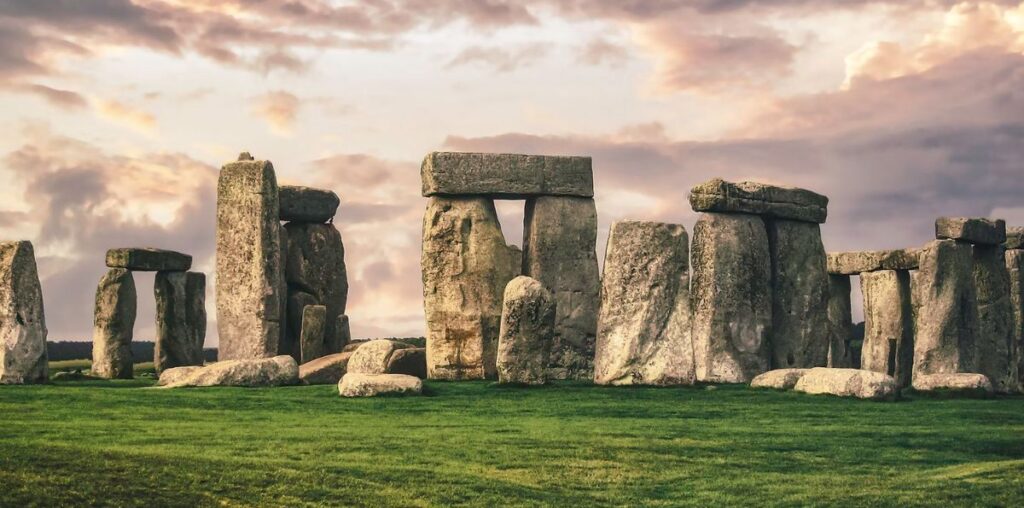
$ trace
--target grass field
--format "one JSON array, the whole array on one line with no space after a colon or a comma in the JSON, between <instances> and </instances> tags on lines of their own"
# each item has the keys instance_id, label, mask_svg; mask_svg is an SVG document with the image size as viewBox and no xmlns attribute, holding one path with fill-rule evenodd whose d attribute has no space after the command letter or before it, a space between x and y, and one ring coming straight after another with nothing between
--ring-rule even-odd
<instances>
[{"instance_id":1,"label":"grass field","mask_svg":"<svg viewBox=\"0 0 1024 508\"><path fill-rule=\"evenodd\" d=\"M168 390L148 389L149 380L0 387L0 505L11 506L97 505L174 506L435 506L459 504L481 506L538 505L576 506L645 505L1017 505L1024 499L1024 397L978 400L915 399L896 403L879 403L730 387L706 389L602 388L572 383L537 389L505 388L484 382L428 383L429 397L341 400L334 386L251 389L223 388Z\"/></svg>"}]
</instances>

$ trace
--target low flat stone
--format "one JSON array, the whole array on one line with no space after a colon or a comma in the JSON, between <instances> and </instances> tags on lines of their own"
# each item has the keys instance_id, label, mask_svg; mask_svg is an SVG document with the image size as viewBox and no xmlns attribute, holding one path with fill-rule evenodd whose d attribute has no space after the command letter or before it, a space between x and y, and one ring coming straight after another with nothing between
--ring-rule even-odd
<instances>
[{"instance_id":1,"label":"low flat stone","mask_svg":"<svg viewBox=\"0 0 1024 508\"><path fill-rule=\"evenodd\" d=\"M1024 249L1024 227L1006 227L1006 240L1003 246L1008 250L1015 250Z\"/></svg>"},{"instance_id":2,"label":"low flat stone","mask_svg":"<svg viewBox=\"0 0 1024 508\"><path fill-rule=\"evenodd\" d=\"M280 221L312 222L321 223L330 221L335 215L340 204L340 200L337 194L330 190L299 186L281 185L279 191Z\"/></svg>"},{"instance_id":3,"label":"low flat stone","mask_svg":"<svg viewBox=\"0 0 1024 508\"><path fill-rule=\"evenodd\" d=\"M193 374L199 371L204 367L201 366L185 366L181 367L169 368L160 373L158 379L158 386L165 386L177 383L187 378Z\"/></svg>"},{"instance_id":4,"label":"low flat stone","mask_svg":"<svg viewBox=\"0 0 1024 508\"><path fill-rule=\"evenodd\" d=\"M927 392L934 391L962 392L971 393L983 393L988 394L993 392L993 385L985 375L974 373L947 373L915 376L912 385L914 390Z\"/></svg>"},{"instance_id":5,"label":"low flat stone","mask_svg":"<svg viewBox=\"0 0 1024 508\"><path fill-rule=\"evenodd\" d=\"M396 350L411 347L407 344L385 339L378 339L369 341L361 345L353 354L348 364L348 373L377 375L388 373L388 367L391 357Z\"/></svg>"},{"instance_id":6,"label":"low flat stone","mask_svg":"<svg viewBox=\"0 0 1024 508\"><path fill-rule=\"evenodd\" d=\"M824 223L827 216L828 197L801 188L775 186L756 182L729 182L716 178L692 188L689 198L693 210L703 212L750 213L769 217L819 223Z\"/></svg>"},{"instance_id":7,"label":"low flat stone","mask_svg":"<svg viewBox=\"0 0 1024 508\"><path fill-rule=\"evenodd\" d=\"M312 385L327 384L337 384L347 372L347 366L353 352L344 352L335 354L324 356L299 366L299 378L303 383Z\"/></svg>"},{"instance_id":8,"label":"low flat stone","mask_svg":"<svg viewBox=\"0 0 1024 508\"><path fill-rule=\"evenodd\" d=\"M880 400L895 398L897 392L897 386L894 378L882 373L853 369L813 368L803 375L794 387L795 391L811 394L828 394L843 397Z\"/></svg>"},{"instance_id":9,"label":"low flat stone","mask_svg":"<svg viewBox=\"0 0 1024 508\"><path fill-rule=\"evenodd\" d=\"M948 239L962 241L974 244L993 245L1001 244L1007 240L1005 221L982 218L948 217L941 217L936 220L935 227L936 239Z\"/></svg>"},{"instance_id":10,"label":"low flat stone","mask_svg":"<svg viewBox=\"0 0 1024 508\"><path fill-rule=\"evenodd\" d=\"M54 382L65 382L88 381L97 381L106 380L103 378L86 374L80 371L63 371L53 374L50 380Z\"/></svg>"},{"instance_id":11,"label":"low flat stone","mask_svg":"<svg viewBox=\"0 0 1024 508\"><path fill-rule=\"evenodd\" d=\"M406 348L395 350L390 357L387 368L387 373L394 374L402 374L414 376L423 379L427 378L426 363L426 348Z\"/></svg>"},{"instance_id":12,"label":"low flat stone","mask_svg":"<svg viewBox=\"0 0 1024 508\"><path fill-rule=\"evenodd\" d=\"M107 251L106 258L106 265L111 268L123 268L135 271L188 271L193 263L190 255L174 251L152 248L115 248Z\"/></svg>"},{"instance_id":13,"label":"low flat stone","mask_svg":"<svg viewBox=\"0 0 1024 508\"><path fill-rule=\"evenodd\" d=\"M192 372L187 376L173 383L165 385L164 388L224 386L258 387L267 386L278 386L295 384L299 383L299 371L297 362L291 356L284 355L271 358L255 359L229 360L212 363Z\"/></svg>"},{"instance_id":14,"label":"low flat stone","mask_svg":"<svg viewBox=\"0 0 1024 508\"><path fill-rule=\"evenodd\" d=\"M867 272L886 270L916 270L919 266L920 249L898 249L894 250L866 251L842 252L831 252L827 254L828 273L835 275L855 275Z\"/></svg>"},{"instance_id":15,"label":"low flat stone","mask_svg":"<svg viewBox=\"0 0 1024 508\"><path fill-rule=\"evenodd\" d=\"M374 375L347 373L339 383L339 394L344 397L369 397L383 395L420 395L422 391L422 381L417 377L399 374L384 374Z\"/></svg>"},{"instance_id":16,"label":"low flat stone","mask_svg":"<svg viewBox=\"0 0 1024 508\"><path fill-rule=\"evenodd\" d=\"M481 195L497 198L519 199L531 196L549 195L587 197L594 197L592 164L591 157L449 152L432 152L425 157L421 166L422 192L425 197L440 195L454 196Z\"/></svg>"},{"instance_id":17,"label":"low flat stone","mask_svg":"<svg viewBox=\"0 0 1024 508\"><path fill-rule=\"evenodd\" d=\"M750 384L751 388L767 388L783 390L790 390L794 388L798 381L811 369L777 369L760 374L752 380Z\"/></svg>"}]
</instances>

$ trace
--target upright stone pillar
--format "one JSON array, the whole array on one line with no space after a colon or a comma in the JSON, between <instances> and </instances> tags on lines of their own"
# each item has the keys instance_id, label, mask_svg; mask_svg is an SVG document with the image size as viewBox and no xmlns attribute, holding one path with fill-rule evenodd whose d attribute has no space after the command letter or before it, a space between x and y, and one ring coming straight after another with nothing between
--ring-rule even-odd
<instances>
[{"instance_id":1,"label":"upright stone pillar","mask_svg":"<svg viewBox=\"0 0 1024 508\"><path fill-rule=\"evenodd\" d=\"M301 356L300 363L304 364L311 361L324 356L325 348L326 314L326 306L320 305L309 305L304 308L302 315L302 323L300 339L300 346Z\"/></svg>"},{"instance_id":2,"label":"upright stone pillar","mask_svg":"<svg viewBox=\"0 0 1024 508\"><path fill-rule=\"evenodd\" d=\"M206 274L198 272L186 272L186 316L189 327L190 340L197 355L197 365L202 365L205 360L204 349L207 330L207 314L205 301L206 293Z\"/></svg>"},{"instance_id":3,"label":"upright stone pillar","mask_svg":"<svg viewBox=\"0 0 1024 508\"><path fill-rule=\"evenodd\" d=\"M289 286L313 295L317 303L326 307L325 335L324 340L325 354L339 353L344 345L344 341L337 327L338 317L346 312L348 289L347 271L344 257L345 253L341 234L333 224L296 222L286 224L289 246L286 275ZM299 337L295 336L293 340L298 343Z\"/></svg>"},{"instance_id":4,"label":"upright stone pillar","mask_svg":"<svg viewBox=\"0 0 1024 508\"><path fill-rule=\"evenodd\" d=\"M1018 390L1024 392L1024 250L1014 248L1006 252L1006 262L1009 274L1011 302L1014 314L1014 357L1017 369Z\"/></svg>"},{"instance_id":5,"label":"upright stone pillar","mask_svg":"<svg viewBox=\"0 0 1024 508\"><path fill-rule=\"evenodd\" d=\"M551 196L528 199L525 213L523 258L524 274L539 281L553 293L556 303L555 336L550 358L549 376L553 379L592 379L600 290L600 276L596 254L597 218L595 202L590 198Z\"/></svg>"},{"instance_id":6,"label":"upright stone pillar","mask_svg":"<svg viewBox=\"0 0 1024 508\"><path fill-rule=\"evenodd\" d=\"M972 245L967 243L951 240L937 240L930 243L921 253L919 270L913 274L915 329L914 360L913 376L921 375L976 372L977 364L975 354L978 331L977 312L977 301L973 278Z\"/></svg>"},{"instance_id":7,"label":"upright stone pillar","mask_svg":"<svg viewBox=\"0 0 1024 508\"><path fill-rule=\"evenodd\" d=\"M286 227L280 227L279 232L280 251L279 282L279 330L278 355L289 355L294 357L297 362L300 358L299 347L290 331L288 316L288 308L289 292L286 268L288 263L289 235Z\"/></svg>"},{"instance_id":8,"label":"upright stone pillar","mask_svg":"<svg viewBox=\"0 0 1024 508\"><path fill-rule=\"evenodd\" d=\"M220 172L218 187L217 220L217 307L219 338L219 360L268 358L275 356L278 350L281 302L280 231L278 189L274 170L270 161L254 161L244 153L239 161L225 165Z\"/></svg>"},{"instance_id":9,"label":"upright stone pillar","mask_svg":"<svg viewBox=\"0 0 1024 508\"><path fill-rule=\"evenodd\" d=\"M26 241L0 243L0 384L42 383L48 381L48 360L46 348L47 333L41 287L39 281L32 244Z\"/></svg>"},{"instance_id":10,"label":"upright stone pillar","mask_svg":"<svg viewBox=\"0 0 1024 508\"><path fill-rule=\"evenodd\" d=\"M157 272L154 283L154 291L156 303L156 338L154 352L154 367L158 374L166 369L185 366L203 365L202 344L196 344L197 336L193 320L195 311L194 304L190 301L188 291L188 275L184 272L163 272Z\"/></svg>"},{"instance_id":11,"label":"upright stone pillar","mask_svg":"<svg viewBox=\"0 0 1024 508\"><path fill-rule=\"evenodd\" d=\"M828 368L854 368L852 356L849 347L853 333L851 294L851 279L849 275L829 275L829 300L827 313L829 322L829 343Z\"/></svg>"},{"instance_id":12,"label":"upright stone pillar","mask_svg":"<svg viewBox=\"0 0 1024 508\"><path fill-rule=\"evenodd\" d=\"M861 369L879 372L892 376L900 387L910 387L914 350L913 313L911 294L910 273L906 271L883 270L861 273L861 285L864 301L865 333L861 356Z\"/></svg>"},{"instance_id":13,"label":"upright stone pillar","mask_svg":"<svg viewBox=\"0 0 1024 508\"><path fill-rule=\"evenodd\" d=\"M1009 393L1017 391L1017 366L1015 360L1015 321L1011 294L1010 277L1005 255L1005 248L1001 245L978 245L973 246L973 270L978 306L977 373L987 376L996 392Z\"/></svg>"},{"instance_id":14,"label":"upright stone pillar","mask_svg":"<svg viewBox=\"0 0 1024 508\"><path fill-rule=\"evenodd\" d=\"M96 376L109 379L133 379L133 360L131 346L137 311L137 294L132 272L123 268L112 268L100 279L95 298L92 361L91 372Z\"/></svg>"},{"instance_id":15,"label":"upright stone pillar","mask_svg":"<svg viewBox=\"0 0 1024 508\"><path fill-rule=\"evenodd\" d=\"M511 251L506 245L492 200L487 198L463 198L431 197L424 215L422 265L425 310L427 325L427 372L430 379L478 379L496 377L496 348L499 333L504 289L511 278Z\"/></svg>"},{"instance_id":16,"label":"upright stone pillar","mask_svg":"<svg viewBox=\"0 0 1024 508\"><path fill-rule=\"evenodd\" d=\"M508 284L504 293L503 310L496 364L500 383L512 383L532 385L546 384L549 362L549 355L553 341L556 312L554 297L541 283L534 279L524 276L518 276Z\"/></svg>"},{"instance_id":17,"label":"upright stone pillar","mask_svg":"<svg viewBox=\"0 0 1024 508\"><path fill-rule=\"evenodd\" d=\"M772 307L771 369L824 367L827 363L829 347L828 299L829 282L826 267L826 257L818 223L776 219L767 222L772 271Z\"/></svg>"}]
</instances>

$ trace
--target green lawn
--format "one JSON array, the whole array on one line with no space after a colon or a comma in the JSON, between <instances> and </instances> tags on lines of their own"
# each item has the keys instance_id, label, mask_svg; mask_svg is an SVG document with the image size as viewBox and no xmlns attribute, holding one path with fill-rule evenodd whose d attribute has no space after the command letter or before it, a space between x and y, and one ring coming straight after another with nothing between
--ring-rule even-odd
<instances>
[{"instance_id":1,"label":"green lawn","mask_svg":"<svg viewBox=\"0 0 1024 508\"><path fill-rule=\"evenodd\" d=\"M334 386L251 389L222 388L167 390L148 389L149 380L0 387L0 505L277 506L341 505L345 506L546 505L585 507L615 505L1017 505L1024 499L1024 398L957 400L917 399L892 404L728 387L704 389L602 388L572 383L537 389L504 388L488 383L428 383L429 397L341 400Z\"/></svg>"}]
</instances>

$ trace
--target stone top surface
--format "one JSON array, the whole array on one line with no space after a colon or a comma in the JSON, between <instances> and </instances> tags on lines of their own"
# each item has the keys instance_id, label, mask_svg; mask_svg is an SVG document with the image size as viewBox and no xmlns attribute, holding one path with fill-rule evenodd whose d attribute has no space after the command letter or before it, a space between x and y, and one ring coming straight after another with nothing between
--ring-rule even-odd
<instances>
[{"instance_id":1,"label":"stone top surface","mask_svg":"<svg viewBox=\"0 0 1024 508\"><path fill-rule=\"evenodd\" d=\"M824 223L827 217L828 198L815 192L800 188L776 186L755 182L730 182L716 178L698 185L691 190L689 197L692 208L699 212L729 212L755 214L773 218L785 219L817 223Z\"/></svg>"},{"instance_id":2,"label":"stone top surface","mask_svg":"<svg viewBox=\"0 0 1024 508\"><path fill-rule=\"evenodd\" d=\"M299 186L281 185L279 189L280 220L287 221L322 223L329 221L334 217L340 204L340 199L336 193L330 190Z\"/></svg>"},{"instance_id":3,"label":"stone top surface","mask_svg":"<svg viewBox=\"0 0 1024 508\"><path fill-rule=\"evenodd\" d=\"M559 196L594 197L592 163L591 157L480 153L446 152L431 152L425 157L421 166L422 194L426 197L438 195L454 196L465 195L481 195L502 199L519 199L532 196L552 195Z\"/></svg>"},{"instance_id":4,"label":"stone top surface","mask_svg":"<svg viewBox=\"0 0 1024 508\"><path fill-rule=\"evenodd\" d=\"M178 252L153 248L115 248L107 251L106 258L106 265L111 268L123 268L135 271L186 271L191 268L192 256Z\"/></svg>"},{"instance_id":5,"label":"stone top surface","mask_svg":"<svg viewBox=\"0 0 1024 508\"><path fill-rule=\"evenodd\" d=\"M1024 249L1024 227L1006 227L1006 239L1004 246L1008 249Z\"/></svg>"},{"instance_id":6,"label":"stone top surface","mask_svg":"<svg viewBox=\"0 0 1024 508\"><path fill-rule=\"evenodd\" d=\"M919 265L920 249L899 249L893 250L841 252L831 252L827 254L828 273L835 275L856 275L860 273L884 270L916 270Z\"/></svg>"},{"instance_id":7,"label":"stone top surface","mask_svg":"<svg viewBox=\"0 0 1024 508\"><path fill-rule=\"evenodd\" d=\"M941 217L936 220L935 227L936 238L956 240L974 244L989 245L999 245L1007 240L1005 221L982 218L948 217Z\"/></svg>"}]
</instances>

